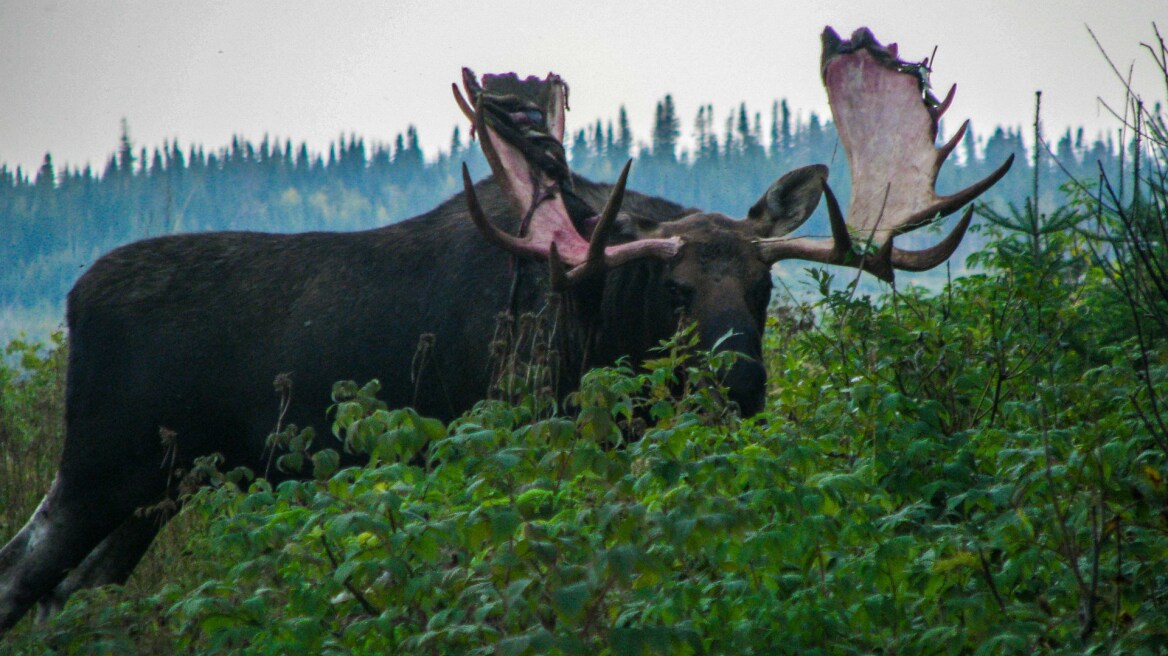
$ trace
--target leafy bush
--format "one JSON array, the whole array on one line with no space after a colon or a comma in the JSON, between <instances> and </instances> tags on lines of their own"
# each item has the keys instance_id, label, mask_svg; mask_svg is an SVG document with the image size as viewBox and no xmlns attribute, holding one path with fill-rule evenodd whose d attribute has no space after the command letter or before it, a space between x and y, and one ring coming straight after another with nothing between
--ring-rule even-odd
<instances>
[{"instance_id":1,"label":"leafy bush","mask_svg":"<svg viewBox=\"0 0 1168 656\"><path fill-rule=\"evenodd\" d=\"M1069 285L1041 293L1061 309L1044 314L1045 333L1034 330L1033 296L1005 275L966 277L939 295L910 289L878 302L840 292L824 298L812 329L772 320L768 352L772 388L769 413L740 422L718 401L716 363L694 355L682 335L641 371L624 366L592 371L572 399L574 414L547 417L532 411L540 405L487 401L449 426L379 403L376 385L337 385L334 429L350 448L370 453L370 466L336 471L335 453L280 464L313 468L313 479L275 483L203 469L213 483L192 497L184 514L208 522L187 545L204 574L138 598L89 591L47 628L10 636L14 650L41 644L223 653L345 652L428 653L1046 653L1155 653L1168 639L1168 496L1164 448L1140 420L1132 400L1141 387L1131 342L1083 353L1058 338L1095 320L1066 298L1085 293ZM1168 389L1168 351L1160 344L1150 367L1159 390Z\"/></svg>"},{"instance_id":2,"label":"leafy bush","mask_svg":"<svg viewBox=\"0 0 1168 656\"><path fill-rule=\"evenodd\" d=\"M18 338L8 343L0 356L0 537L7 538L23 526L52 480L61 450L63 433L63 396L66 349L62 332L54 332L47 346Z\"/></svg>"}]
</instances>

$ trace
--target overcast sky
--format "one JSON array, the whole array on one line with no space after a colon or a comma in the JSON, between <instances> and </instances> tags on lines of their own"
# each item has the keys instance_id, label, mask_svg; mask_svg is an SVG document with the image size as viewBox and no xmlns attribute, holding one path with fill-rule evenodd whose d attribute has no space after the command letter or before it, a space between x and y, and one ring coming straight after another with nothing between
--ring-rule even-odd
<instances>
[{"instance_id":1,"label":"overcast sky","mask_svg":"<svg viewBox=\"0 0 1168 656\"><path fill-rule=\"evenodd\" d=\"M1050 136L1069 126L1086 126L1089 137L1116 125L1096 100L1120 101L1123 91L1086 31L1089 24L1119 68L1135 64L1136 84L1148 98L1163 100L1166 92L1140 42L1152 42L1154 20L1168 33L1168 0L821 0L746 2L737 0L645 2L631 0L558 3L532 1L428 2L163 1L87 0L82 1L0 0L0 162L34 171L48 151L58 166L102 165L116 147L123 116L136 146L156 147L166 139L218 150L237 134L258 142L263 136L306 142L318 152L343 133L386 144L414 123L429 154L447 146L452 127L462 121L448 89L464 64L480 72L560 73L571 85L569 131L612 117L626 104L636 137L647 140L656 101L671 92L688 136L698 104L714 104L719 124L740 101L767 118L774 99L787 98L793 111L827 113L818 71L820 31L829 24L845 37L858 27L868 25L882 42L899 42L902 59L920 60L937 48L933 81L941 94L955 81L960 89L948 117L972 117L975 131L1000 124L1030 128L1035 90L1043 90L1043 119Z\"/></svg>"}]
</instances>

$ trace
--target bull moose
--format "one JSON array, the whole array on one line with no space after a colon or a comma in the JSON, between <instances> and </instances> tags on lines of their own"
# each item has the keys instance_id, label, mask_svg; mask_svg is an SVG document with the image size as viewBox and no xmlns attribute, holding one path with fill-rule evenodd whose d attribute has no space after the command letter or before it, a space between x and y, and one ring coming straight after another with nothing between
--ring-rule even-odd
<instances>
[{"instance_id":1,"label":"bull moose","mask_svg":"<svg viewBox=\"0 0 1168 656\"><path fill-rule=\"evenodd\" d=\"M490 344L497 314L547 311L548 291L556 292L561 392L572 389L585 369L629 356L634 362L678 327L679 314L696 324L701 343L741 354L724 376L729 397L746 416L762 410L767 377L761 361L761 337L772 286L770 265L791 258L858 268L887 281L897 269L916 271L939 265L954 252L972 218L971 206L948 236L932 248L910 252L893 246L894 237L965 207L1006 173L1012 160L966 190L940 197L934 190L937 171L965 132L936 147L937 121L954 96L939 101L926 90L922 63L905 63L863 28L844 42L828 27L823 34L822 75L853 179L848 222L826 182L827 167L813 164L781 176L739 220L626 191L627 165L615 185L595 184L569 173L562 146L567 88L558 77L485 76L481 86L467 70L458 103L474 124L494 177L473 185L464 168L465 191L426 214L367 232L280 235L234 232L165 236L123 246L102 257L80 278L68 296L67 434L57 478L29 521L0 552L0 632L12 627L35 603L50 614L79 588L125 581L160 529L158 518L134 511L161 501L169 486L165 457L185 467L196 456L219 452L228 466L262 467L275 416L271 385L277 374L288 374L294 385L283 421L311 427L324 421L334 380L380 378L385 402L449 420L470 407L489 390ZM819 204L826 197L832 238L789 238ZM421 335L431 340L424 364L415 357ZM174 435L171 446L160 443L160 430Z\"/></svg>"}]
</instances>

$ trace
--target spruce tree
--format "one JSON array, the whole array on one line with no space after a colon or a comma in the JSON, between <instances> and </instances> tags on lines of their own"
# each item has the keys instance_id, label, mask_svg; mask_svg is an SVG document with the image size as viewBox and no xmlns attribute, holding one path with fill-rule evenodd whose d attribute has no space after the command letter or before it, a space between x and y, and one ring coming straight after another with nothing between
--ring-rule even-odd
<instances>
[{"instance_id":1,"label":"spruce tree","mask_svg":"<svg viewBox=\"0 0 1168 656\"><path fill-rule=\"evenodd\" d=\"M626 108L622 105L619 110L618 127L618 137L615 154L617 159L623 162L631 157L632 152L633 140L627 114Z\"/></svg>"},{"instance_id":2,"label":"spruce tree","mask_svg":"<svg viewBox=\"0 0 1168 656\"><path fill-rule=\"evenodd\" d=\"M658 102L656 110L656 118L652 138L652 149L653 157L659 161L671 163L676 162L676 151L677 139L680 134L679 123L671 95L667 94L662 102Z\"/></svg>"}]
</instances>

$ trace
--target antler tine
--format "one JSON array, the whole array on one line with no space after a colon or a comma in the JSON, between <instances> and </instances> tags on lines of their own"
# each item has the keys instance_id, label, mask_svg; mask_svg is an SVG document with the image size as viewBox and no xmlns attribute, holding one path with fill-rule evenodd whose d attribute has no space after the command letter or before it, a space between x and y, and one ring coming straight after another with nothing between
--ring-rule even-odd
<instances>
[{"instance_id":1,"label":"antler tine","mask_svg":"<svg viewBox=\"0 0 1168 656\"><path fill-rule=\"evenodd\" d=\"M891 259L891 239L887 242L874 254L859 254L853 248L853 241L835 195L825 180L824 191L832 233L832 244L826 263L850 266L864 270L889 283L893 280L894 270ZM864 247L870 247L870 235L869 242Z\"/></svg>"},{"instance_id":2,"label":"antler tine","mask_svg":"<svg viewBox=\"0 0 1168 656\"><path fill-rule=\"evenodd\" d=\"M570 287L572 283L569 273L566 269L563 262L560 258L556 244L554 242L550 244L548 257L550 285L553 291L561 291Z\"/></svg>"},{"instance_id":3,"label":"antler tine","mask_svg":"<svg viewBox=\"0 0 1168 656\"><path fill-rule=\"evenodd\" d=\"M984 178L964 189L951 195L938 198L937 204L904 222L905 229L895 234L901 234L930 223L936 218L947 216L974 200L991 187L1005 175L1012 166L1015 155L1011 154L1000 166Z\"/></svg>"},{"instance_id":4,"label":"antler tine","mask_svg":"<svg viewBox=\"0 0 1168 656\"><path fill-rule=\"evenodd\" d=\"M933 115L934 119L939 121L948 109L954 99L956 91L956 84L952 84L944 100L939 103L933 110ZM962 128L962 132L968 123L967 120Z\"/></svg>"},{"instance_id":5,"label":"antler tine","mask_svg":"<svg viewBox=\"0 0 1168 656\"><path fill-rule=\"evenodd\" d=\"M841 260L852 252L852 240L845 220L842 214L837 198L825 179L823 185L823 191L827 207L832 236L832 250L831 255L833 259Z\"/></svg>"},{"instance_id":6,"label":"antler tine","mask_svg":"<svg viewBox=\"0 0 1168 656\"><path fill-rule=\"evenodd\" d=\"M970 205L954 229L940 242L932 247L915 251L908 251L893 247L891 251L890 262L892 268L915 272L928 270L946 261L953 254L963 238L971 222L975 208Z\"/></svg>"},{"instance_id":7,"label":"antler tine","mask_svg":"<svg viewBox=\"0 0 1168 656\"><path fill-rule=\"evenodd\" d=\"M456 102L462 112L472 124L472 127L476 122L476 115L474 111L463 95L456 82L451 84L453 94Z\"/></svg>"},{"instance_id":8,"label":"antler tine","mask_svg":"<svg viewBox=\"0 0 1168 656\"><path fill-rule=\"evenodd\" d=\"M624 167L606 202L605 208L595 224L584 261L567 273L565 282L573 282L598 274L619 264L620 259L606 254L606 246L611 229L623 203L623 198L628 175L633 161L629 160ZM563 267L553 243L551 263L553 268L553 285L555 281L554 270L557 264Z\"/></svg>"},{"instance_id":9,"label":"antler tine","mask_svg":"<svg viewBox=\"0 0 1168 656\"><path fill-rule=\"evenodd\" d=\"M945 145L938 149L938 160L943 163L960 142L962 141L967 131L969 124L969 120L965 120L954 135L947 141Z\"/></svg>"},{"instance_id":10,"label":"antler tine","mask_svg":"<svg viewBox=\"0 0 1168 656\"><path fill-rule=\"evenodd\" d=\"M594 227L588 250L588 260L594 260L602 257L615 219L622 205L628 176L631 169L632 161L630 158L626 163L606 202L605 207L598 221Z\"/></svg>"}]
</instances>

